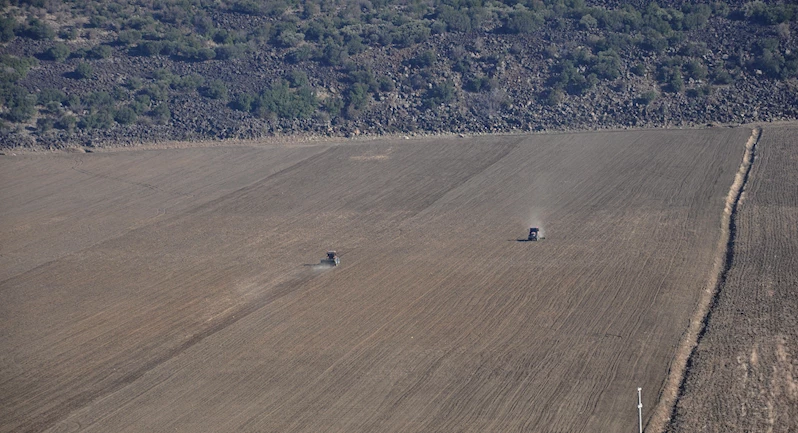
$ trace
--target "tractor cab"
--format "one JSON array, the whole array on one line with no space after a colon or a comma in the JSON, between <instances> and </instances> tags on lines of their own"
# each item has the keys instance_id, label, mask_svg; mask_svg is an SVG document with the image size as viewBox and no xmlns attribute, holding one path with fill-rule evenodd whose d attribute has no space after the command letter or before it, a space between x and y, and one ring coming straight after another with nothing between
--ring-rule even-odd
<instances>
[{"instance_id":1,"label":"tractor cab","mask_svg":"<svg viewBox=\"0 0 798 433\"><path fill-rule=\"evenodd\" d=\"M527 240L528 241L537 241L538 239L539 232L539 228L535 227L533 227L529 229L529 232Z\"/></svg>"}]
</instances>

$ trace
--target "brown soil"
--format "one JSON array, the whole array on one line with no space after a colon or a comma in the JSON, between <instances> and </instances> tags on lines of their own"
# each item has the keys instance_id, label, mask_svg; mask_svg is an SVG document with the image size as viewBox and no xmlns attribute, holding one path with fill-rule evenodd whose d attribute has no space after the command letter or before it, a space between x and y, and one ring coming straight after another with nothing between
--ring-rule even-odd
<instances>
[{"instance_id":1,"label":"brown soil","mask_svg":"<svg viewBox=\"0 0 798 433\"><path fill-rule=\"evenodd\" d=\"M718 224L750 130L727 128L695 131L652 131L380 141L345 144L198 148L77 154L4 156L0 160L2 211L0 281L0 431L581 431L621 431L636 427L636 386L644 387L644 417L650 419L677 347L709 279L721 233ZM342 267L321 271L313 266L329 248L340 251ZM544 227L547 240L535 243L516 242L532 223Z\"/></svg>"},{"instance_id":2,"label":"brown soil","mask_svg":"<svg viewBox=\"0 0 798 433\"><path fill-rule=\"evenodd\" d=\"M674 432L730 432L734 431L781 432L795 431L798 427L798 306L798 219L798 190L795 186L795 175L798 158L794 144L795 128L783 127L765 127L758 145L750 176L736 215L733 249L729 267L715 299L701 340L692 356L674 415L668 430Z\"/></svg>"},{"instance_id":3,"label":"brown soil","mask_svg":"<svg viewBox=\"0 0 798 433\"><path fill-rule=\"evenodd\" d=\"M701 335L705 328L705 322L727 271L726 260L733 242L733 228L735 223L734 219L743 189L748 178L750 171L755 149L761 135L760 127L754 127L745 147L745 151L740 166L727 195L724 210L721 217L720 224L721 235L718 244L715 261L705 290L700 298L690 323L682 338L671 365L666 384L662 392L653 416L648 427L650 431L661 432L669 421L685 375L689 360Z\"/></svg>"}]
</instances>

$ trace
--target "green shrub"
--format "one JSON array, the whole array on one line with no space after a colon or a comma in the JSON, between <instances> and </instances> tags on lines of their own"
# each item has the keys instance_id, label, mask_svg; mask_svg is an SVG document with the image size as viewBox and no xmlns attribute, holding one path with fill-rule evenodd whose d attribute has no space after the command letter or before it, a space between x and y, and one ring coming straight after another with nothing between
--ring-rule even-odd
<instances>
[{"instance_id":1,"label":"green shrub","mask_svg":"<svg viewBox=\"0 0 798 433\"><path fill-rule=\"evenodd\" d=\"M645 76L647 72L647 69L644 63L639 63L637 64L636 64L631 68L631 72L636 75L639 76Z\"/></svg>"},{"instance_id":2,"label":"green shrub","mask_svg":"<svg viewBox=\"0 0 798 433\"><path fill-rule=\"evenodd\" d=\"M182 92L192 91L198 88L203 85L204 81L203 77L197 74L192 74L182 77L173 77L169 80L171 88L177 91Z\"/></svg>"},{"instance_id":3,"label":"green shrub","mask_svg":"<svg viewBox=\"0 0 798 433\"><path fill-rule=\"evenodd\" d=\"M687 96L693 98L698 98L707 96L712 93L712 87L709 85L701 86L689 89L686 92Z\"/></svg>"},{"instance_id":4,"label":"green shrub","mask_svg":"<svg viewBox=\"0 0 798 433\"><path fill-rule=\"evenodd\" d=\"M198 61L206 61L213 60L216 56L216 50L209 48L201 48L192 52L192 54L185 56L191 59Z\"/></svg>"},{"instance_id":5,"label":"green shrub","mask_svg":"<svg viewBox=\"0 0 798 433\"><path fill-rule=\"evenodd\" d=\"M707 76L707 69L701 61L694 59L690 59L684 66L685 72L687 76L695 80L704 80Z\"/></svg>"},{"instance_id":6,"label":"green shrub","mask_svg":"<svg viewBox=\"0 0 798 433\"><path fill-rule=\"evenodd\" d=\"M303 62L309 60L313 54L313 50L307 45L303 45L294 50L290 52L286 55L286 60L290 63L295 64Z\"/></svg>"},{"instance_id":7,"label":"green shrub","mask_svg":"<svg viewBox=\"0 0 798 433\"><path fill-rule=\"evenodd\" d=\"M69 57L71 52L68 46L62 43L57 43L51 47L44 52L44 57L50 60L57 61L62 61Z\"/></svg>"},{"instance_id":8,"label":"green shrub","mask_svg":"<svg viewBox=\"0 0 798 433\"><path fill-rule=\"evenodd\" d=\"M136 91L137 90L141 88L143 84L143 81L138 77L133 76L135 77L128 77L125 81L124 85L130 90Z\"/></svg>"},{"instance_id":9,"label":"green shrub","mask_svg":"<svg viewBox=\"0 0 798 433\"><path fill-rule=\"evenodd\" d=\"M713 83L717 84L722 85L730 84L733 80L733 79L729 72L723 69L720 69L714 73L712 79Z\"/></svg>"},{"instance_id":10,"label":"green shrub","mask_svg":"<svg viewBox=\"0 0 798 433\"><path fill-rule=\"evenodd\" d=\"M134 54L148 57L160 55L164 51L165 43L162 41L145 41L138 44L134 50L131 50Z\"/></svg>"},{"instance_id":11,"label":"green shrub","mask_svg":"<svg viewBox=\"0 0 798 433\"><path fill-rule=\"evenodd\" d=\"M712 12L715 15L721 17L727 17L730 12L730 8L727 2L720 1L716 1L711 4Z\"/></svg>"},{"instance_id":12,"label":"green shrub","mask_svg":"<svg viewBox=\"0 0 798 433\"><path fill-rule=\"evenodd\" d=\"M107 92L103 91L99 91L97 92L93 92L86 95L82 98L82 103L90 108L109 107L113 106L115 102L114 98Z\"/></svg>"},{"instance_id":13,"label":"green shrub","mask_svg":"<svg viewBox=\"0 0 798 433\"><path fill-rule=\"evenodd\" d=\"M437 56L434 51L430 50L425 50L414 57L410 59L409 63L414 67L423 68L431 66L436 62Z\"/></svg>"},{"instance_id":14,"label":"green shrub","mask_svg":"<svg viewBox=\"0 0 798 433\"><path fill-rule=\"evenodd\" d=\"M307 87L300 88L295 91L291 90L287 83L283 81L279 81L262 92L254 102L251 110L256 114L262 117L272 113L282 118L294 119L297 118L307 118L311 116L315 110L318 103L311 89Z\"/></svg>"},{"instance_id":15,"label":"green shrub","mask_svg":"<svg viewBox=\"0 0 798 433\"><path fill-rule=\"evenodd\" d=\"M595 73L591 73L586 76L576 68L571 60L565 60L559 65L557 74L553 77L554 87L561 89L565 89L570 94L580 95L593 88L598 83L598 78Z\"/></svg>"},{"instance_id":16,"label":"green shrub","mask_svg":"<svg viewBox=\"0 0 798 433\"><path fill-rule=\"evenodd\" d=\"M226 99L228 94L228 90L225 85L223 81L217 79L210 82L207 86L203 88L203 95L212 99Z\"/></svg>"},{"instance_id":17,"label":"green shrub","mask_svg":"<svg viewBox=\"0 0 798 433\"><path fill-rule=\"evenodd\" d=\"M684 83L681 72L677 70L671 76L668 81L668 87L670 91L676 93L681 92L684 88Z\"/></svg>"},{"instance_id":18,"label":"green shrub","mask_svg":"<svg viewBox=\"0 0 798 433\"><path fill-rule=\"evenodd\" d=\"M280 47L286 47L288 48L297 46L304 41L304 35L301 33L293 31L283 31L278 34L273 40L274 44Z\"/></svg>"},{"instance_id":19,"label":"green shrub","mask_svg":"<svg viewBox=\"0 0 798 433\"><path fill-rule=\"evenodd\" d=\"M349 87L345 93L345 99L348 107L351 107L356 110L362 110L368 103L369 99L368 86L362 83L356 82Z\"/></svg>"},{"instance_id":20,"label":"green shrub","mask_svg":"<svg viewBox=\"0 0 798 433\"><path fill-rule=\"evenodd\" d=\"M744 6L744 16L753 22L764 25L770 25L782 23L790 21L796 15L796 6L793 4L767 4L761 1L748 2Z\"/></svg>"},{"instance_id":21,"label":"green shrub","mask_svg":"<svg viewBox=\"0 0 798 433\"><path fill-rule=\"evenodd\" d=\"M434 20L436 21L433 21L431 25L430 24L431 33L436 35L446 33L447 29L447 25L443 22L438 20Z\"/></svg>"},{"instance_id":22,"label":"green shrub","mask_svg":"<svg viewBox=\"0 0 798 433\"><path fill-rule=\"evenodd\" d=\"M663 36L659 33L653 30L648 30L645 34L643 38L640 43L641 48L654 53L660 53L667 49L669 45L668 39Z\"/></svg>"},{"instance_id":23,"label":"green shrub","mask_svg":"<svg viewBox=\"0 0 798 433\"><path fill-rule=\"evenodd\" d=\"M229 60L237 58L241 56L241 50L238 46L232 45L223 45L215 47L215 58L221 60Z\"/></svg>"},{"instance_id":24,"label":"green shrub","mask_svg":"<svg viewBox=\"0 0 798 433\"><path fill-rule=\"evenodd\" d=\"M286 78L292 88L303 87L309 85L309 80L307 75L304 71L298 70L291 70L286 74Z\"/></svg>"},{"instance_id":25,"label":"green shrub","mask_svg":"<svg viewBox=\"0 0 798 433\"><path fill-rule=\"evenodd\" d=\"M36 113L35 104L35 97L29 93L26 89L16 85L12 85L6 88L0 88L2 91L2 97L0 97L0 102L4 102L8 111L5 113L5 118L12 122L23 122L27 121Z\"/></svg>"},{"instance_id":26,"label":"green shrub","mask_svg":"<svg viewBox=\"0 0 798 433\"><path fill-rule=\"evenodd\" d=\"M70 57L73 58L83 59L88 57L89 49L84 47L79 47L72 52Z\"/></svg>"},{"instance_id":27,"label":"green shrub","mask_svg":"<svg viewBox=\"0 0 798 433\"><path fill-rule=\"evenodd\" d=\"M227 45L233 44L235 42L233 33L232 33L225 29L216 29L212 37L213 41L218 44Z\"/></svg>"},{"instance_id":28,"label":"green shrub","mask_svg":"<svg viewBox=\"0 0 798 433\"><path fill-rule=\"evenodd\" d=\"M146 95L156 102L161 102L167 100L168 93L165 87L156 83L154 83L149 85L143 89L139 93L142 95Z\"/></svg>"},{"instance_id":29,"label":"green shrub","mask_svg":"<svg viewBox=\"0 0 798 433\"><path fill-rule=\"evenodd\" d=\"M561 103L565 96L562 90L555 88L547 92L544 101L545 104L551 107L559 105Z\"/></svg>"},{"instance_id":30,"label":"green shrub","mask_svg":"<svg viewBox=\"0 0 798 433\"><path fill-rule=\"evenodd\" d=\"M382 76L378 78L378 80L379 90L383 92L390 92L396 89L393 80L390 78L386 76Z\"/></svg>"},{"instance_id":31,"label":"green shrub","mask_svg":"<svg viewBox=\"0 0 798 433\"><path fill-rule=\"evenodd\" d=\"M598 25L596 18L589 14L584 14L586 15L583 15L579 22L580 27L588 30L596 28Z\"/></svg>"},{"instance_id":32,"label":"green shrub","mask_svg":"<svg viewBox=\"0 0 798 433\"><path fill-rule=\"evenodd\" d=\"M656 91L653 90L642 93L637 99L637 102L645 105L649 105L652 102L657 99L659 95Z\"/></svg>"},{"instance_id":33,"label":"green shrub","mask_svg":"<svg viewBox=\"0 0 798 433\"><path fill-rule=\"evenodd\" d=\"M493 89L498 87L498 82L494 79L486 77L473 77L465 80L463 88L467 91L472 92L487 92Z\"/></svg>"},{"instance_id":34,"label":"green shrub","mask_svg":"<svg viewBox=\"0 0 798 433\"><path fill-rule=\"evenodd\" d=\"M78 123L78 127L85 130L92 129L106 129L111 127L114 121L112 113L110 108L106 108L94 112L82 118Z\"/></svg>"},{"instance_id":35,"label":"green shrub","mask_svg":"<svg viewBox=\"0 0 798 433\"><path fill-rule=\"evenodd\" d=\"M91 15L87 24L85 24L85 27L92 28L101 28L105 26L107 20L105 17L98 14L94 14L92 15Z\"/></svg>"},{"instance_id":36,"label":"green shrub","mask_svg":"<svg viewBox=\"0 0 798 433\"><path fill-rule=\"evenodd\" d=\"M8 42L12 40L15 36L15 31L17 27L17 23L13 16L2 16L0 19L0 42Z\"/></svg>"},{"instance_id":37,"label":"green shrub","mask_svg":"<svg viewBox=\"0 0 798 433\"><path fill-rule=\"evenodd\" d=\"M766 50L755 57L751 64L752 68L760 70L770 77L775 78L779 77L781 73L781 69L785 61L784 57L780 53L773 51Z\"/></svg>"},{"instance_id":38,"label":"green shrub","mask_svg":"<svg viewBox=\"0 0 798 433\"><path fill-rule=\"evenodd\" d=\"M84 79L92 77L94 72L92 67L89 63L83 62L79 62L74 71L74 76L79 79Z\"/></svg>"},{"instance_id":39,"label":"green shrub","mask_svg":"<svg viewBox=\"0 0 798 433\"><path fill-rule=\"evenodd\" d=\"M377 93L379 90L379 86L373 72L369 69L359 69L352 63L352 70L350 70L345 80L351 84L358 83L365 85L368 92Z\"/></svg>"},{"instance_id":40,"label":"green shrub","mask_svg":"<svg viewBox=\"0 0 798 433\"><path fill-rule=\"evenodd\" d=\"M345 45L346 50L349 55L353 55L358 54L366 50L366 46L362 42L360 36L355 34L355 35L350 36Z\"/></svg>"},{"instance_id":41,"label":"green shrub","mask_svg":"<svg viewBox=\"0 0 798 433\"><path fill-rule=\"evenodd\" d=\"M44 108L41 112L56 115L60 115L62 112L62 104L56 101L52 101L45 104Z\"/></svg>"},{"instance_id":42,"label":"green shrub","mask_svg":"<svg viewBox=\"0 0 798 433\"><path fill-rule=\"evenodd\" d=\"M136 95L134 101L129 106L138 114L144 114L149 108L151 104L151 100L149 95Z\"/></svg>"},{"instance_id":43,"label":"green shrub","mask_svg":"<svg viewBox=\"0 0 798 433\"><path fill-rule=\"evenodd\" d=\"M620 74L621 63L619 55L615 52L611 50L599 52L594 65L591 68L591 72L595 73L599 78L608 79L616 79Z\"/></svg>"},{"instance_id":44,"label":"green shrub","mask_svg":"<svg viewBox=\"0 0 798 433\"><path fill-rule=\"evenodd\" d=\"M32 18L23 32L23 35L32 39L39 40L47 40L52 39L56 36L56 32L47 24L36 18Z\"/></svg>"},{"instance_id":45,"label":"green shrub","mask_svg":"<svg viewBox=\"0 0 798 433\"><path fill-rule=\"evenodd\" d=\"M706 44L704 43L686 42L679 50L679 54L686 57L693 57L695 58L703 56L707 51Z\"/></svg>"},{"instance_id":46,"label":"green shrub","mask_svg":"<svg viewBox=\"0 0 798 433\"><path fill-rule=\"evenodd\" d=\"M46 133L53 128L55 122L54 119L47 117L39 117L36 122L36 132L40 134Z\"/></svg>"},{"instance_id":47,"label":"green shrub","mask_svg":"<svg viewBox=\"0 0 798 433\"><path fill-rule=\"evenodd\" d=\"M125 101L131 98L130 97L129 93L125 87L118 85L114 85L111 91L111 96L113 100L117 102L121 101Z\"/></svg>"},{"instance_id":48,"label":"green shrub","mask_svg":"<svg viewBox=\"0 0 798 433\"><path fill-rule=\"evenodd\" d=\"M344 107L344 102L341 98L337 97L328 97L323 104L323 109L329 113L331 117L336 117L340 115Z\"/></svg>"},{"instance_id":49,"label":"green shrub","mask_svg":"<svg viewBox=\"0 0 798 433\"><path fill-rule=\"evenodd\" d=\"M117 38L117 43L127 46L133 45L138 43L142 40L142 35L140 31L136 30L126 30L121 32L120 32Z\"/></svg>"},{"instance_id":50,"label":"green shrub","mask_svg":"<svg viewBox=\"0 0 798 433\"><path fill-rule=\"evenodd\" d=\"M704 27L708 21L712 13L712 9L709 5L703 4L698 4L694 5L685 5L686 13L682 22L682 27L687 30Z\"/></svg>"},{"instance_id":51,"label":"green shrub","mask_svg":"<svg viewBox=\"0 0 798 433\"><path fill-rule=\"evenodd\" d=\"M0 54L0 84L5 83L14 83L24 78L31 67L37 64L36 60L32 58L22 57L18 57L6 54Z\"/></svg>"},{"instance_id":52,"label":"green shrub","mask_svg":"<svg viewBox=\"0 0 798 433\"><path fill-rule=\"evenodd\" d=\"M114 120L119 123L123 125L131 124L137 120L137 113L133 108L126 106L117 109L114 113Z\"/></svg>"},{"instance_id":53,"label":"green shrub","mask_svg":"<svg viewBox=\"0 0 798 433\"><path fill-rule=\"evenodd\" d=\"M167 69L163 68L159 68L151 71L150 77L156 81L161 82L165 84L171 84L172 80L176 77Z\"/></svg>"},{"instance_id":54,"label":"green shrub","mask_svg":"<svg viewBox=\"0 0 798 433\"><path fill-rule=\"evenodd\" d=\"M150 113L151 117L158 123L163 124L167 122L171 119L172 115L171 111L166 103L160 103L154 107Z\"/></svg>"},{"instance_id":55,"label":"green shrub","mask_svg":"<svg viewBox=\"0 0 798 433\"><path fill-rule=\"evenodd\" d=\"M328 42L322 49L318 60L323 64L330 66L340 66L348 57L348 53L345 49L333 42Z\"/></svg>"},{"instance_id":56,"label":"green shrub","mask_svg":"<svg viewBox=\"0 0 798 433\"><path fill-rule=\"evenodd\" d=\"M253 0L240 0L235 2L231 5L230 10L233 12L256 16L264 15L264 11L259 3Z\"/></svg>"},{"instance_id":57,"label":"green shrub","mask_svg":"<svg viewBox=\"0 0 798 433\"><path fill-rule=\"evenodd\" d=\"M56 102L60 104L66 101L66 96L63 91L53 88L44 88L37 96L37 104L41 105L45 105L51 102Z\"/></svg>"},{"instance_id":58,"label":"green shrub","mask_svg":"<svg viewBox=\"0 0 798 433\"><path fill-rule=\"evenodd\" d=\"M65 130L71 132L75 128L77 121L75 117L71 115L63 115L54 123L54 127L58 129Z\"/></svg>"},{"instance_id":59,"label":"green shrub","mask_svg":"<svg viewBox=\"0 0 798 433\"><path fill-rule=\"evenodd\" d=\"M241 93L236 95L232 102L230 104L231 108L242 111L249 112L252 110L253 104L255 101L255 96L248 93Z\"/></svg>"},{"instance_id":60,"label":"green shrub","mask_svg":"<svg viewBox=\"0 0 798 433\"><path fill-rule=\"evenodd\" d=\"M471 32L473 28L471 18L465 10L457 10L447 5L443 5L438 9L437 18L443 22L448 30L454 32Z\"/></svg>"},{"instance_id":61,"label":"green shrub","mask_svg":"<svg viewBox=\"0 0 798 433\"><path fill-rule=\"evenodd\" d=\"M74 94L70 94L72 95L68 95L65 104L68 107L73 111L81 111L83 106L81 99L78 95Z\"/></svg>"},{"instance_id":62,"label":"green shrub","mask_svg":"<svg viewBox=\"0 0 798 433\"><path fill-rule=\"evenodd\" d=\"M451 102L455 99L455 91L454 84L450 81L444 81L446 82L434 84L424 95L423 101L425 108L433 108L443 104Z\"/></svg>"},{"instance_id":63,"label":"green shrub","mask_svg":"<svg viewBox=\"0 0 798 433\"><path fill-rule=\"evenodd\" d=\"M522 11L517 11L510 14L504 26L505 31L509 33L532 33L539 29L543 23L543 18L536 13L531 11L521 10Z\"/></svg>"},{"instance_id":64,"label":"green shrub","mask_svg":"<svg viewBox=\"0 0 798 433\"><path fill-rule=\"evenodd\" d=\"M414 44L418 44L426 41L431 34L431 30L426 22L418 21L412 21L402 25L394 32L393 39L396 44L402 47L408 47Z\"/></svg>"},{"instance_id":65,"label":"green shrub","mask_svg":"<svg viewBox=\"0 0 798 433\"><path fill-rule=\"evenodd\" d=\"M411 87L414 90L418 90L423 89L428 87L428 84L432 78L432 73L425 71L421 71L423 72L413 74L404 81L404 85Z\"/></svg>"}]
</instances>

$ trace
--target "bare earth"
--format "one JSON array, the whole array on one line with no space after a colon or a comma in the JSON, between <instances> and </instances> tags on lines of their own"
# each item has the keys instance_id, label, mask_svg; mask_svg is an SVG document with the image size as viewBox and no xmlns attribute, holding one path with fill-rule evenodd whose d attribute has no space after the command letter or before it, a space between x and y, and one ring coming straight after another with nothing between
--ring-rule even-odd
<instances>
[{"instance_id":1,"label":"bare earth","mask_svg":"<svg viewBox=\"0 0 798 433\"><path fill-rule=\"evenodd\" d=\"M798 430L798 189L795 178L798 166L797 132L795 127L765 127L758 145L749 180L739 207L733 257L726 281L721 286L704 334L694 355L669 431L678 432L793 432Z\"/></svg>"},{"instance_id":2,"label":"bare earth","mask_svg":"<svg viewBox=\"0 0 798 433\"><path fill-rule=\"evenodd\" d=\"M730 128L686 131L648 131L383 141L295 146L226 147L1 157L0 168L0 431L369 432L631 431L637 427L636 386L644 387L644 417L649 420L681 337L707 284L718 252L723 205L752 131ZM343 266L325 271L314 266L329 248L340 251ZM544 227L546 240L535 243L516 242L532 224Z\"/></svg>"}]
</instances>

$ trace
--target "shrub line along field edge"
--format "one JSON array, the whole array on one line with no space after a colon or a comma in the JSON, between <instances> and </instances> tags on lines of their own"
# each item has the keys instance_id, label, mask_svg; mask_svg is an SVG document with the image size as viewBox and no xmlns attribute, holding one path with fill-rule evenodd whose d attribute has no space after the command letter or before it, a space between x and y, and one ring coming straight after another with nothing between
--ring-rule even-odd
<instances>
[{"instance_id":1,"label":"shrub line along field edge","mask_svg":"<svg viewBox=\"0 0 798 433\"><path fill-rule=\"evenodd\" d=\"M741 164L728 193L721 219L721 234L718 244L716 258L705 290L701 297L687 329L683 335L670 365L667 378L660 392L654 412L647 422L644 431L655 432L664 432L674 415L677 403L684 392L684 384L694 358L695 351L706 330L708 322L724 284L733 259L736 227L736 213L754 161L756 148L762 133L761 127L755 126L746 144Z\"/></svg>"}]
</instances>

